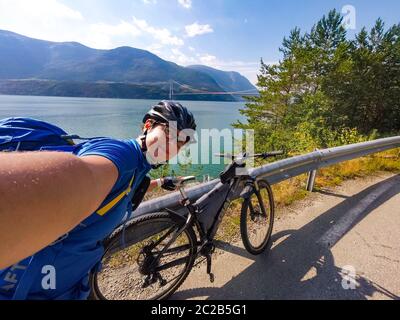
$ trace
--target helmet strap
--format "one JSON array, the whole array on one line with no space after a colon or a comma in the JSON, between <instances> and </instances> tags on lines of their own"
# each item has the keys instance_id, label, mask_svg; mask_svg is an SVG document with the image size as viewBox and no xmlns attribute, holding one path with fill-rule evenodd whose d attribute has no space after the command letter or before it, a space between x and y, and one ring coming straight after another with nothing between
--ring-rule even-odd
<instances>
[{"instance_id":1,"label":"helmet strap","mask_svg":"<svg viewBox=\"0 0 400 320\"><path fill-rule=\"evenodd\" d=\"M146 153L148 150L147 145L147 141L146 143L148 131L145 131L143 135L138 138L141 140L141 149L143 153Z\"/></svg>"}]
</instances>

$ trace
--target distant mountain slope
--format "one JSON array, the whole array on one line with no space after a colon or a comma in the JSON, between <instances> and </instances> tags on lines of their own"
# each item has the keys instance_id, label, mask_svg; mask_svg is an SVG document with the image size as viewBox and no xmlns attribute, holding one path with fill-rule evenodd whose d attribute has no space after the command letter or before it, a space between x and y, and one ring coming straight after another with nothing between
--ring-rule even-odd
<instances>
[{"instance_id":1,"label":"distant mountain slope","mask_svg":"<svg viewBox=\"0 0 400 320\"><path fill-rule=\"evenodd\" d=\"M165 85L172 79L187 86L183 91L193 88L199 90L215 92L230 90L234 83L245 83L245 81L231 81L231 87L226 85L228 81L223 76L223 72L219 73L214 70L214 75L206 69L194 68L186 68L171 62L166 61L147 51L128 47L122 47L111 50L99 50L90 48L75 42L67 42L59 43L34 39L11 32L0 30L0 79L8 81L2 82L3 87L7 82L7 90L0 90L0 94L5 91L10 94L22 94L28 87L32 94L39 94L43 89L44 82L34 82L41 80L48 80L47 84L59 81L56 92L70 92L70 84L74 83L74 88L84 83L102 83L103 86L90 86L91 95L102 96L104 94L92 92L104 88L104 83L129 84L131 89L147 86L153 95L156 87L160 87L160 96L164 95ZM218 100L235 100L233 96L221 97L213 96ZM235 91L246 90L247 86L241 87L237 85ZM74 90L84 95L85 90ZM191 98L203 99L199 95ZM29 80L29 82L17 81L13 80ZM133 92L127 96L137 96ZM20 91L18 85L23 86ZM128 86L123 86L126 91ZM62 88L68 83L68 87ZM37 87L38 93L34 92ZM238 75L237 79L242 76Z\"/></svg>"},{"instance_id":2,"label":"distant mountain slope","mask_svg":"<svg viewBox=\"0 0 400 320\"><path fill-rule=\"evenodd\" d=\"M68 81L46 80L4 80L0 79L0 94L11 95L48 96L77 97L104 98L133 99L169 99L169 84L139 84L111 82L90 82ZM230 95L191 95L174 96L174 98L181 100L223 101L236 101L236 99ZM189 93L183 89L175 93Z\"/></svg>"},{"instance_id":3,"label":"distant mountain slope","mask_svg":"<svg viewBox=\"0 0 400 320\"><path fill-rule=\"evenodd\" d=\"M252 90L256 90L255 86L251 84L249 80L237 72L229 72L223 71L206 66L202 65L195 65L187 67L194 70L200 71L207 74L213 78L217 83L220 86L227 92L234 92Z\"/></svg>"}]
</instances>

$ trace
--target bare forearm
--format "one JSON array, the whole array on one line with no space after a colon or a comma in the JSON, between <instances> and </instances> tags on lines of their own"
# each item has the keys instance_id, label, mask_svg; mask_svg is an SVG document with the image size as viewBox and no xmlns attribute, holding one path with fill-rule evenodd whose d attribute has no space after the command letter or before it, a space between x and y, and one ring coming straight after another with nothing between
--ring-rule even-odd
<instances>
[{"instance_id":1,"label":"bare forearm","mask_svg":"<svg viewBox=\"0 0 400 320\"><path fill-rule=\"evenodd\" d=\"M42 153L0 154L0 269L8 266L40 250L73 228L98 208L101 203L101 196L94 197L93 195L99 195L96 185L95 177L90 167L81 159L67 153Z\"/></svg>"}]
</instances>

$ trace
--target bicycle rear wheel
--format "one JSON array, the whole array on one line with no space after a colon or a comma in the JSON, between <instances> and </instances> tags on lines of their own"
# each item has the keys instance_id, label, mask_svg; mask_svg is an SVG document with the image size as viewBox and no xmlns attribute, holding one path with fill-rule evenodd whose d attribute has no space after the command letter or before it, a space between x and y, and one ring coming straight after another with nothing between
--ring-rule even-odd
<instances>
[{"instance_id":1,"label":"bicycle rear wheel","mask_svg":"<svg viewBox=\"0 0 400 320\"><path fill-rule=\"evenodd\" d=\"M274 199L272 189L268 182L264 180L258 181L259 188L259 192L253 191L250 197L245 200L242 206L241 219L241 234L244 246L248 252L254 255L259 255L265 251L270 241L273 229L275 209Z\"/></svg>"},{"instance_id":2,"label":"bicycle rear wheel","mask_svg":"<svg viewBox=\"0 0 400 320\"><path fill-rule=\"evenodd\" d=\"M168 299L180 286L185 280L189 274L196 258L197 248L197 240L193 228L188 228L173 242L176 232L185 225L185 219L180 222L172 218L170 214L165 212L152 214L136 219L123 230L122 228L114 233L105 246L105 254L102 261L102 270L92 276L92 295L94 299L101 300L161 300Z\"/></svg>"}]
</instances>

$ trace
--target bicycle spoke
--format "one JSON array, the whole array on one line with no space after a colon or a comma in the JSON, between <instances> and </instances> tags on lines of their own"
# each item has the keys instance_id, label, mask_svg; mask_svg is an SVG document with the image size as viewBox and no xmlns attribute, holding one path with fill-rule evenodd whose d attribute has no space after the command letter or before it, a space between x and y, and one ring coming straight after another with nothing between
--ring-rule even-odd
<instances>
[{"instance_id":1,"label":"bicycle spoke","mask_svg":"<svg viewBox=\"0 0 400 320\"><path fill-rule=\"evenodd\" d=\"M118 240L120 235L115 235L115 240L109 247L115 252L109 257L103 260L103 269L97 276L98 290L108 299L126 300L127 299L157 299L172 290L183 277L188 274L194 263L195 256L193 251L197 244L197 240L192 230L185 226L176 224L176 222L169 219L169 215L164 214L160 216L166 217L154 223L157 229L162 231L147 238L126 248L122 248ZM143 226L144 230L151 230L151 217L149 217L149 222ZM137 228L130 231L137 233ZM162 221L166 221L163 227ZM130 232L127 228L126 232Z\"/></svg>"},{"instance_id":2,"label":"bicycle spoke","mask_svg":"<svg viewBox=\"0 0 400 320\"><path fill-rule=\"evenodd\" d=\"M167 233L156 242L153 246L153 248L155 248L160 244L173 232L176 227L172 227ZM152 247L151 245L150 247Z\"/></svg>"},{"instance_id":3,"label":"bicycle spoke","mask_svg":"<svg viewBox=\"0 0 400 320\"><path fill-rule=\"evenodd\" d=\"M263 214L266 218L267 217L267 213L264 205L264 201L263 200L260 192L257 192L256 194L258 201L259 207L260 205L262 216Z\"/></svg>"},{"instance_id":4,"label":"bicycle spoke","mask_svg":"<svg viewBox=\"0 0 400 320\"><path fill-rule=\"evenodd\" d=\"M155 270L158 272L162 271L167 270L173 267L184 264L187 262L187 258L183 258L176 260L161 266L157 267Z\"/></svg>"},{"instance_id":5,"label":"bicycle spoke","mask_svg":"<svg viewBox=\"0 0 400 320\"><path fill-rule=\"evenodd\" d=\"M181 251L185 251L190 249L190 245L184 245L182 246L173 248L166 250L163 254L164 257ZM162 252L157 251L156 252L152 252L153 254L157 254L157 255L161 253Z\"/></svg>"}]
</instances>

